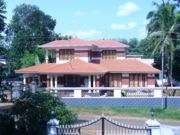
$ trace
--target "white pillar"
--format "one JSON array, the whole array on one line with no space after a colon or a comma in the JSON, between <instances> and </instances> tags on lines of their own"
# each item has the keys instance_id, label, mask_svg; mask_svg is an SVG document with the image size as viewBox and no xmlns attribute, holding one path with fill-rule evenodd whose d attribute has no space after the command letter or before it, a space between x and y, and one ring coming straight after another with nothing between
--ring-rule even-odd
<instances>
[{"instance_id":1,"label":"white pillar","mask_svg":"<svg viewBox=\"0 0 180 135\"><path fill-rule=\"evenodd\" d=\"M57 75L55 75L55 88L57 88Z\"/></svg>"},{"instance_id":2,"label":"white pillar","mask_svg":"<svg viewBox=\"0 0 180 135\"><path fill-rule=\"evenodd\" d=\"M96 82L95 84L96 78L96 77L97 76L93 75L93 87L96 87Z\"/></svg>"},{"instance_id":3,"label":"white pillar","mask_svg":"<svg viewBox=\"0 0 180 135\"><path fill-rule=\"evenodd\" d=\"M91 86L91 75L89 75L88 78L88 87L90 88ZM88 93L91 93L91 91L89 88Z\"/></svg>"},{"instance_id":4,"label":"white pillar","mask_svg":"<svg viewBox=\"0 0 180 135\"><path fill-rule=\"evenodd\" d=\"M51 75L50 78L50 88L53 88L53 75Z\"/></svg>"},{"instance_id":5,"label":"white pillar","mask_svg":"<svg viewBox=\"0 0 180 135\"><path fill-rule=\"evenodd\" d=\"M89 75L88 78L88 87L91 87L91 75Z\"/></svg>"},{"instance_id":6,"label":"white pillar","mask_svg":"<svg viewBox=\"0 0 180 135\"><path fill-rule=\"evenodd\" d=\"M93 75L93 86L95 89L96 85L96 77L97 76ZM96 90L93 90L93 93L96 93Z\"/></svg>"},{"instance_id":7,"label":"white pillar","mask_svg":"<svg viewBox=\"0 0 180 135\"><path fill-rule=\"evenodd\" d=\"M117 98L121 97L121 89L114 89L114 97Z\"/></svg>"},{"instance_id":8,"label":"white pillar","mask_svg":"<svg viewBox=\"0 0 180 135\"><path fill-rule=\"evenodd\" d=\"M82 94L81 89L74 89L74 97L78 98L82 97Z\"/></svg>"},{"instance_id":9,"label":"white pillar","mask_svg":"<svg viewBox=\"0 0 180 135\"><path fill-rule=\"evenodd\" d=\"M23 84L26 85L26 75L24 73L23 78Z\"/></svg>"},{"instance_id":10,"label":"white pillar","mask_svg":"<svg viewBox=\"0 0 180 135\"><path fill-rule=\"evenodd\" d=\"M49 86L49 82L50 76L51 75L47 74L47 78L46 85L47 83L47 88L50 88L52 86Z\"/></svg>"},{"instance_id":11,"label":"white pillar","mask_svg":"<svg viewBox=\"0 0 180 135\"><path fill-rule=\"evenodd\" d=\"M154 90L154 97L162 97L163 94L161 89L158 89L158 86L157 89Z\"/></svg>"},{"instance_id":12,"label":"white pillar","mask_svg":"<svg viewBox=\"0 0 180 135\"><path fill-rule=\"evenodd\" d=\"M45 57L45 61L47 64L49 60L48 59L48 50L46 49Z\"/></svg>"},{"instance_id":13,"label":"white pillar","mask_svg":"<svg viewBox=\"0 0 180 135\"><path fill-rule=\"evenodd\" d=\"M55 91L54 89L55 94L53 95L57 96L57 91L58 93L57 88L57 75L55 75Z\"/></svg>"},{"instance_id":14,"label":"white pillar","mask_svg":"<svg viewBox=\"0 0 180 135\"><path fill-rule=\"evenodd\" d=\"M146 128L151 129L151 135L161 135L160 128L160 123L155 119L150 119L146 121L145 124Z\"/></svg>"}]
</instances>

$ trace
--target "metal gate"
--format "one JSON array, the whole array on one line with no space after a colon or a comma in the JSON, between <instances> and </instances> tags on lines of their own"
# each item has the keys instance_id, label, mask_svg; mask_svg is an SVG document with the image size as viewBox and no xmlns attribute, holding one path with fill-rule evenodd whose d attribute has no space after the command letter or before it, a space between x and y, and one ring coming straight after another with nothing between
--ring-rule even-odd
<instances>
[{"instance_id":1,"label":"metal gate","mask_svg":"<svg viewBox=\"0 0 180 135\"><path fill-rule=\"evenodd\" d=\"M123 124L110 118L103 116L96 119L87 122L81 123L83 124L69 125L62 125L57 128L57 134L60 135L151 135L151 129L149 129L143 126L131 125ZM88 127L89 127L92 126L92 127L89 131ZM84 129L85 128L87 129Z\"/></svg>"}]
</instances>

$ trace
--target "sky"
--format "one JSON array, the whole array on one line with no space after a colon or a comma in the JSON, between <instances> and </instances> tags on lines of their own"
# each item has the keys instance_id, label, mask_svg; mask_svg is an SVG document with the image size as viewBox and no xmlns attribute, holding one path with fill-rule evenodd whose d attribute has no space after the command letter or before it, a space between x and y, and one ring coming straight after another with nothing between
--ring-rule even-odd
<instances>
[{"instance_id":1,"label":"sky","mask_svg":"<svg viewBox=\"0 0 180 135\"><path fill-rule=\"evenodd\" d=\"M13 9L17 6L24 3L38 6L39 8L54 19L56 20L56 24L55 31L56 33L60 33L63 35L72 35L73 37L77 37L83 39L111 39L124 38L128 39L133 38L143 39L146 35L146 25L148 21L146 18L148 12L154 9L152 2L152 0L5 0L7 8L7 12L6 14L7 18L6 22L9 23L12 17L13 13ZM161 0L154 0L157 2L161 3Z\"/></svg>"}]
</instances>

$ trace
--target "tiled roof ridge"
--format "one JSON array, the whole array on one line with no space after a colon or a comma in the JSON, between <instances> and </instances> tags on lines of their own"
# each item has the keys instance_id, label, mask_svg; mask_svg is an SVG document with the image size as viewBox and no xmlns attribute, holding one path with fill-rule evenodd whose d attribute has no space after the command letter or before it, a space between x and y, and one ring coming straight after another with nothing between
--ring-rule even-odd
<instances>
[{"instance_id":1,"label":"tiled roof ridge","mask_svg":"<svg viewBox=\"0 0 180 135\"><path fill-rule=\"evenodd\" d=\"M43 47L52 46L50 47L54 46L55 47L59 45L57 44L61 45L64 44L69 45L67 44L72 45L70 44L77 45L87 45L100 47L105 45L106 47L107 43L110 48L110 45L117 47L128 47L128 45L124 43L114 40L106 39L108 40L104 39L106 40L102 39L90 40L85 40L77 38L71 38L73 39L61 40L57 40L51 41L47 43L40 45L40 47L41 47L45 46Z\"/></svg>"}]
</instances>

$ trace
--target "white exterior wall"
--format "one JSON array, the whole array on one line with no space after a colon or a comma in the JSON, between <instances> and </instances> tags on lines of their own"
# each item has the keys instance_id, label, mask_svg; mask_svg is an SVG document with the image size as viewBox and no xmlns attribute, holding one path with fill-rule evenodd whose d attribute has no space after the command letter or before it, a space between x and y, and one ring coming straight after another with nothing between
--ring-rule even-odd
<instances>
[{"instance_id":1,"label":"white exterior wall","mask_svg":"<svg viewBox=\"0 0 180 135\"><path fill-rule=\"evenodd\" d=\"M117 57L117 60L121 60L126 58L125 57Z\"/></svg>"},{"instance_id":2,"label":"white exterior wall","mask_svg":"<svg viewBox=\"0 0 180 135\"><path fill-rule=\"evenodd\" d=\"M78 58L83 61L88 62L90 62L90 57L77 57L76 60Z\"/></svg>"}]
</instances>

